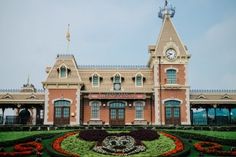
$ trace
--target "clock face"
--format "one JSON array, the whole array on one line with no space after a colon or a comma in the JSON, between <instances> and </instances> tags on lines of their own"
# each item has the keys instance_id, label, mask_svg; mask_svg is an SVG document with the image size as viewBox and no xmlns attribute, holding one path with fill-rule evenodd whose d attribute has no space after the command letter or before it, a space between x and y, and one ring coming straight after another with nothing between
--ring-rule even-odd
<instances>
[{"instance_id":1,"label":"clock face","mask_svg":"<svg viewBox=\"0 0 236 157\"><path fill-rule=\"evenodd\" d=\"M174 60L177 56L177 54L175 50L171 48L170 50L169 48L166 52L166 57L170 60Z\"/></svg>"},{"instance_id":2,"label":"clock face","mask_svg":"<svg viewBox=\"0 0 236 157\"><path fill-rule=\"evenodd\" d=\"M116 90L120 90L121 88L121 87L120 83L115 83L114 86L115 91Z\"/></svg>"}]
</instances>

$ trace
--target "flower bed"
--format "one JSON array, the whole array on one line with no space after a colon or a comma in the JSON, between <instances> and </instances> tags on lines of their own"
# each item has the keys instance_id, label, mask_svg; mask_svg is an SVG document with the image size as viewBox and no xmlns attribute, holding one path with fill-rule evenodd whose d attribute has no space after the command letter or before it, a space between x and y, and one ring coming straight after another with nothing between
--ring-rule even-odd
<instances>
[{"instance_id":1,"label":"flower bed","mask_svg":"<svg viewBox=\"0 0 236 157\"><path fill-rule=\"evenodd\" d=\"M236 156L236 151L232 150L233 151L226 151L222 150L223 146L217 143L211 142L198 142L194 144L195 149L199 151L204 153L217 155L226 156Z\"/></svg>"},{"instance_id":2,"label":"flower bed","mask_svg":"<svg viewBox=\"0 0 236 157\"><path fill-rule=\"evenodd\" d=\"M43 149L43 147L41 143L35 142L28 142L26 143L16 144L14 147L15 152L0 152L0 156L2 157L17 156L23 156L37 154L37 155L41 155L41 153L40 153Z\"/></svg>"},{"instance_id":3,"label":"flower bed","mask_svg":"<svg viewBox=\"0 0 236 157\"><path fill-rule=\"evenodd\" d=\"M61 144L64 139L70 136L77 134L76 132L71 132L73 133L68 133L63 136L60 137L55 140L54 141L52 144L53 149L62 154L67 155L73 155L74 157L78 156L79 157L79 155L77 154L72 154L69 152L68 152L61 148Z\"/></svg>"},{"instance_id":4,"label":"flower bed","mask_svg":"<svg viewBox=\"0 0 236 157\"><path fill-rule=\"evenodd\" d=\"M175 149L174 149L163 154L162 156L170 156L179 152L183 151L184 150L184 146L181 140L178 138L170 134L168 134L163 132L160 134L162 134L167 137L172 138L170 139L174 140L175 144Z\"/></svg>"}]
</instances>

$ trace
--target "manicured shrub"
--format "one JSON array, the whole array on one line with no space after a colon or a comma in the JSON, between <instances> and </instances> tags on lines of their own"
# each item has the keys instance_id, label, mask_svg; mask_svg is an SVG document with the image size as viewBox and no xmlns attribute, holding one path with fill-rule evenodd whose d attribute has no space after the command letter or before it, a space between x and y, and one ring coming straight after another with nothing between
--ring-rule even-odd
<instances>
[{"instance_id":1,"label":"manicured shrub","mask_svg":"<svg viewBox=\"0 0 236 157\"><path fill-rule=\"evenodd\" d=\"M130 132L129 134L137 140L151 141L159 138L161 136L157 133L158 132L154 130L142 129L140 130L135 130Z\"/></svg>"},{"instance_id":2,"label":"manicured shrub","mask_svg":"<svg viewBox=\"0 0 236 157\"><path fill-rule=\"evenodd\" d=\"M194 133L187 132L177 131L166 131L172 134L180 136L184 138L190 139L194 139L202 141L206 141L219 143L225 145L236 146L236 140L234 139L224 139L210 136Z\"/></svg>"},{"instance_id":3,"label":"manicured shrub","mask_svg":"<svg viewBox=\"0 0 236 157\"><path fill-rule=\"evenodd\" d=\"M82 130L84 131L80 131L79 136L79 138L87 141L100 141L104 139L104 138L108 136L108 133L104 130Z\"/></svg>"}]
</instances>

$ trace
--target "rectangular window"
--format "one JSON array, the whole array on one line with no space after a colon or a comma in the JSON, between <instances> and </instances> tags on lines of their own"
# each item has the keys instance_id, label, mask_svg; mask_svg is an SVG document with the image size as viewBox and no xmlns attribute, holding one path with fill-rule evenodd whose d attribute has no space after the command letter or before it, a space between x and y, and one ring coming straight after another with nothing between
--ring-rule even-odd
<instances>
[{"instance_id":1,"label":"rectangular window","mask_svg":"<svg viewBox=\"0 0 236 157\"><path fill-rule=\"evenodd\" d=\"M136 114L136 119L143 119L143 114L144 108L142 104L138 104L135 106Z\"/></svg>"},{"instance_id":2,"label":"rectangular window","mask_svg":"<svg viewBox=\"0 0 236 157\"><path fill-rule=\"evenodd\" d=\"M167 107L165 108L166 110L166 118L171 118L171 108Z\"/></svg>"},{"instance_id":3,"label":"rectangular window","mask_svg":"<svg viewBox=\"0 0 236 157\"><path fill-rule=\"evenodd\" d=\"M68 118L69 116L69 108L67 106L65 109L64 107L63 114L64 118Z\"/></svg>"},{"instance_id":4,"label":"rectangular window","mask_svg":"<svg viewBox=\"0 0 236 157\"><path fill-rule=\"evenodd\" d=\"M93 85L94 87L98 87L99 85L99 77L97 76L93 76Z\"/></svg>"},{"instance_id":5,"label":"rectangular window","mask_svg":"<svg viewBox=\"0 0 236 157\"><path fill-rule=\"evenodd\" d=\"M99 111L100 107L98 103L97 102L93 102L91 108L91 118L94 119L99 119Z\"/></svg>"},{"instance_id":6,"label":"rectangular window","mask_svg":"<svg viewBox=\"0 0 236 157\"><path fill-rule=\"evenodd\" d=\"M111 109L111 119L116 119L116 109Z\"/></svg>"},{"instance_id":7,"label":"rectangular window","mask_svg":"<svg viewBox=\"0 0 236 157\"><path fill-rule=\"evenodd\" d=\"M172 69L168 69L170 70L167 70L167 84L176 84L176 70Z\"/></svg>"},{"instance_id":8,"label":"rectangular window","mask_svg":"<svg viewBox=\"0 0 236 157\"><path fill-rule=\"evenodd\" d=\"M136 86L142 86L142 82L143 84L142 80L142 76L136 76Z\"/></svg>"},{"instance_id":9,"label":"rectangular window","mask_svg":"<svg viewBox=\"0 0 236 157\"><path fill-rule=\"evenodd\" d=\"M61 118L61 108L59 107L60 108L55 108L55 117L57 118Z\"/></svg>"},{"instance_id":10,"label":"rectangular window","mask_svg":"<svg viewBox=\"0 0 236 157\"><path fill-rule=\"evenodd\" d=\"M60 76L61 78L65 78L66 77L66 73L67 69L65 67L61 67L60 70Z\"/></svg>"},{"instance_id":11,"label":"rectangular window","mask_svg":"<svg viewBox=\"0 0 236 157\"><path fill-rule=\"evenodd\" d=\"M179 118L179 108L174 108L174 116L175 118Z\"/></svg>"},{"instance_id":12,"label":"rectangular window","mask_svg":"<svg viewBox=\"0 0 236 157\"><path fill-rule=\"evenodd\" d=\"M120 119L124 119L124 109L119 109L118 112L118 118Z\"/></svg>"},{"instance_id":13,"label":"rectangular window","mask_svg":"<svg viewBox=\"0 0 236 157\"><path fill-rule=\"evenodd\" d=\"M114 83L121 83L121 77L118 75L117 74L114 78Z\"/></svg>"}]
</instances>

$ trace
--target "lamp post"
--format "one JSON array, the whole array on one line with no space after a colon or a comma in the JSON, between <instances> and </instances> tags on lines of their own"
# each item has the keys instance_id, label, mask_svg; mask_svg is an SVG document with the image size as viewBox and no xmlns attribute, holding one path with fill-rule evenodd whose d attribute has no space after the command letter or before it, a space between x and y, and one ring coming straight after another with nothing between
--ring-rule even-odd
<instances>
[{"instance_id":1,"label":"lamp post","mask_svg":"<svg viewBox=\"0 0 236 157\"><path fill-rule=\"evenodd\" d=\"M162 127L162 93L161 78L161 56L158 56L158 62L159 66L158 64L159 71L158 69L159 73L158 72L159 76L159 87L160 85L159 90L159 94L160 108L160 123Z\"/></svg>"}]
</instances>

